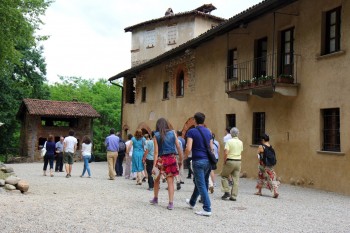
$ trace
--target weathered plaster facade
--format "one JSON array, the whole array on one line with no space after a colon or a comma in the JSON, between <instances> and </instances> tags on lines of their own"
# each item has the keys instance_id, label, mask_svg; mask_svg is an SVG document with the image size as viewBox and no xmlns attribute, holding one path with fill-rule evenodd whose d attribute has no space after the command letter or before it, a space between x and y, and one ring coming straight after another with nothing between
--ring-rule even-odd
<instances>
[{"instance_id":1,"label":"weathered plaster facade","mask_svg":"<svg viewBox=\"0 0 350 233\"><path fill-rule=\"evenodd\" d=\"M142 80L136 76L136 88L147 87L147 100L142 102L138 91L134 104L123 103L123 125L127 125L132 133L141 122L154 130L156 121L160 117L166 117L176 129L186 131L194 123L189 123L195 112L200 111L206 114L206 124L216 135L223 148L222 139L226 125L226 114L236 114L236 125L240 130L240 137L244 143L242 170L247 172L248 177L255 178L257 174L257 160L256 155L257 145L252 142L253 122L253 114L257 112L265 113L265 131L269 134L277 155L276 171L282 182L293 183L324 190L350 194L350 144L346 142L350 141L350 103L346 98L350 92L350 66L349 44L350 36L350 1L332 0L299 0L275 11L280 13L270 12L250 22L244 27L234 29L205 42L183 54L164 61L142 71ZM277 84L271 98L261 98L250 90L243 93L245 100L241 101L228 97L226 82L227 53L231 49L237 49L238 63L254 60L255 44L258 39L267 37L267 54L279 54L281 32L289 28L294 28L294 54L298 55L298 64L295 64L297 72L295 83L290 85ZM341 5L341 32L340 51L320 56L322 49L323 18L325 13ZM322 110L332 108L340 108L340 152L322 150L323 132ZM172 87L178 70L183 70L185 74L184 96L178 97L173 92L168 99L163 99L163 83L168 81ZM277 63L273 69L278 70Z\"/></svg>"}]
</instances>

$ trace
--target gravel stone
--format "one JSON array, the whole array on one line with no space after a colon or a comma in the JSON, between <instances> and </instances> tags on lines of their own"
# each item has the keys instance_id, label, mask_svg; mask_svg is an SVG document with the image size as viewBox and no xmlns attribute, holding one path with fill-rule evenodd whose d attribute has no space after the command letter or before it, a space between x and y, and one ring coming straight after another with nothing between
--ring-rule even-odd
<instances>
[{"instance_id":1,"label":"gravel stone","mask_svg":"<svg viewBox=\"0 0 350 233\"><path fill-rule=\"evenodd\" d=\"M1 233L18 232L121 232L143 233L148 232L195 232L247 232L251 233L268 232L349 232L350 226L350 197L334 193L284 184L280 186L278 199L274 199L268 190L263 190L263 196L254 195L256 182L254 179L240 178L238 198L235 202L221 200L220 177L217 177L217 186L213 194L209 194L212 205L212 215L208 217L198 216L193 213L202 209L202 205L198 202L193 210L189 209L184 200L190 197L193 190L193 181L187 178L180 191L175 191L174 204L174 210L167 210L168 201L166 185L161 183L158 205L150 205L149 201L153 196L153 192L148 191L147 182L139 186L135 181L119 177L114 180L108 180L108 170L106 162L97 162L91 163L92 178L80 178L84 163L78 162L73 165L72 177L66 178L66 173L54 173L54 177L41 175L43 163L11 164L18 176L28 181L30 188L25 194L11 191L0 191L0 207Z\"/></svg>"}]
</instances>

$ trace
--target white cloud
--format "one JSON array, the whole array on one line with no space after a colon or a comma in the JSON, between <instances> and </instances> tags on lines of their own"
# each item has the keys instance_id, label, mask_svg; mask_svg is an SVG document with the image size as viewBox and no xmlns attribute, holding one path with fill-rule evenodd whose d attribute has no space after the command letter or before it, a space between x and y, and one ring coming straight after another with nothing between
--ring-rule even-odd
<instances>
[{"instance_id":1,"label":"white cloud","mask_svg":"<svg viewBox=\"0 0 350 233\"><path fill-rule=\"evenodd\" d=\"M183 12L192 10L204 4L201 0L190 0L192 1L180 0L175 1L167 0L137 0L127 1L105 0L56 0L46 12L46 16L42 18L45 24L39 34L44 35L49 35L50 39L44 42L44 54L47 64L47 77L50 83L58 81L58 75L67 76L75 76L87 79L96 79L103 78L107 79L118 73L130 68L130 59L131 33L125 33L124 28L149 20L162 17L167 9L171 7L175 13ZM229 18L242 11L261 1L258 0L212 0L211 3L218 8L212 12L213 15L225 18Z\"/></svg>"}]
</instances>

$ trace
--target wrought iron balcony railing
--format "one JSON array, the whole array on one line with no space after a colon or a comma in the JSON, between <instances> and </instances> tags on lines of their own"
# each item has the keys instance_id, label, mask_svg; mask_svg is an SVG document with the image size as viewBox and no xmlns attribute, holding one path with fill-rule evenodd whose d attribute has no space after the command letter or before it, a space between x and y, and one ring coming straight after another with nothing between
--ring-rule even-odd
<instances>
[{"instance_id":1,"label":"wrought iron balcony railing","mask_svg":"<svg viewBox=\"0 0 350 233\"><path fill-rule=\"evenodd\" d=\"M301 56L294 54L287 54L279 55L275 54L271 54L263 57L256 58L252 60L244 62L234 65L226 67L226 92L238 92L243 90L267 87L273 87L279 83L294 84L298 83L297 75L298 67L298 60Z\"/></svg>"}]
</instances>

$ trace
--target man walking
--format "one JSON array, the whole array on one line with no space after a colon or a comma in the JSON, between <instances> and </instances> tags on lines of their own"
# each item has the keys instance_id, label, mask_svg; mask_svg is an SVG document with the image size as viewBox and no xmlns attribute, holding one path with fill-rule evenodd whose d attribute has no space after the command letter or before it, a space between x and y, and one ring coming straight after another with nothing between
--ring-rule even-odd
<instances>
[{"instance_id":1,"label":"man walking","mask_svg":"<svg viewBox=\"0 0 350 233\"><path fill-rule=\"evenodd\" d=\"M69 131L69 136L65 138L64 139L63 144L64 142L64 149L63 147L64 155L64 159L66 174L67 172L66 178L70 178L71 177L72 167L74 160L74 156L77 149L77 140L74 136L75 132L72 130Z\"/></svg>"},{"instance_id":2,"label":"man walking","mask_svg":"<svg viewBox=\"0 0 350 233\"><path fill-rule=\"evenodd\" d=\"M211 165L207 153L207 145L213 151L213 145L211 132L204 126L205 116L202 112L197 112L194 117L196 124L196 128L190 129L187 134L187 144L185 152L186 158L192 150L192 166L195 186L192 195L190 199L186 199L186 203L188 204L189 208L193 209L200 195L203 203L203 210L195 212L197 214L203 216L211 216L211 205L208 193L208 185L209 177L211 170Z\"/></svg>"},{"instance_id":3,"label":"man walking","mask_svg":"<svg viewBox=\"0 0 350 233\"><path fill-rule=\"evenodd\" d=\"M63 172L63 153L64 141L64 137L62 136L60 136L60 142L59 140L56 144L56 159L55 172Z\"/></svg>"},{"instance_id":4,"label":"man walking","mask_svg":"<svg viewBox=\"0 0 350 233\"><path fill-rule=\"evenodd\" d=\"M109 173L109 178L110 180L114 180L116 175L115 167L118 155L119 145L119 137L115 135L115 130L116 129L112 128L110 130L110 135L106 137L105 141L105 145L107 149L107 158Z\"/></svg>"},{"instance_id":5,"label":"man walking","mask_svg":"<svg viewBox=\"0 0 350 233\"><path fill-rule=\"evenodd\" d=\"M153 191L154 185L154 180L152 176L152 171L154 163L154 143L153 141L148 134L145 134L146 141L145 144L145 151L143 157L143 163L146 163L146 169L148 177L148 183L149 187L148 189L149 191ZM154 136L153 133L152 131L152 136Z\"/></svg>"},{"instance_id":6,"label":"man walking","mask_svg":"<svg viewBox=\"0 0 350 233\"><path fill-rule=\"evenodd\" d=\"M125 142L122 138L120 133L118 131L117 135L119 138L119 144L118 155L115 169L117 174L116 176L122 176L123 174L123 163L125 156L126 150L126 146Z\"/></svg>"}]
</instances>

